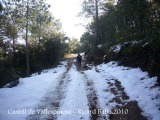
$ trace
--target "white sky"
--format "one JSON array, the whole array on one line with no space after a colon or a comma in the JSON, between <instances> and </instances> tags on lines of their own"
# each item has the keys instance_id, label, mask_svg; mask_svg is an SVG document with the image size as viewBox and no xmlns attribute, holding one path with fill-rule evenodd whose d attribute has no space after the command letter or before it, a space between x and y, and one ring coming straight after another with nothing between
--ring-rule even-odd
<instances>
[{"instance_id":1,"label":"white sky","mask_svg":"<svg viewBox=\"0 0 160 120\"><path fill-rule=\"evenodd\" d=\"M53 14L53 15L56 19L60 19L61 23L62 23L62 27L63 31L67 34L66 35L70 37L70 38L75 37L79 39L85 30L85 28L80 25L77 25L84 22L84 19L83 19L79 17L77 17L78 13L80 12L82 8L81 7L81 2L82 4L83 0L47 0L47 4L48 2L51 6L51 8L50 9Z\"/></svg>"}]
</instances>

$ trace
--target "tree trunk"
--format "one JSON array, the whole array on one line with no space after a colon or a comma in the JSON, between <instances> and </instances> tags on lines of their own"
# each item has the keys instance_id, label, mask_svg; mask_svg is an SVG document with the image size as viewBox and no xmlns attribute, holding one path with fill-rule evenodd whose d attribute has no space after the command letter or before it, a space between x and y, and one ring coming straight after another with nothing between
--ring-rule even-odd
<instances>
[{"instance_id":1,"label":"tree trunk","mask_svg":"<svg viewBox=\"0 0 160 120\"><path fill-rule=\"evenodd\" d=\"M100 44L99 34L97 33L99 33L98 30L98 2L99 1L95 0L96 8L96 43L99 44Z\"/></svg>"},{"instance_id":2,"label":"tree trunk","mask_svg":"<svg viewBox=\"0 0 160 120\"><path fill-rule=\"evenodd\" d=\"M15 37L13 37L13 60L15 56Z\"/></svg>"},{"instance_id":3,"label":"tree trunk","mask_svg":"<svg viewBox=\"0 0 160 120\"><path fill-rule=\"evenodd\" d=\"M28 45L29 47L28 42L28 15L29 9L28 2L30 1L27 0L27 10L26 23L26 63L27 71L27 75L28 77L30 73L29 62L29 50Z\"/></svg>"}]
</instances>

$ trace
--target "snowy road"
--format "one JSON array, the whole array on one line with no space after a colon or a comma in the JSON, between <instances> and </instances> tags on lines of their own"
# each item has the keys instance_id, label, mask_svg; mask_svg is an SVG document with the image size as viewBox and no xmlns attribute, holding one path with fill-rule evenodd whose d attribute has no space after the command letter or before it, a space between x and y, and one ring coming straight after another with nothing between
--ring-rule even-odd
<instances>
[{"instance_id":1,"label":"snowy road","mask_svg":"<svg viewBox=\"0 0 160 120\"><path fill-rule=\"evenodd\" d=\"M147 73L140 71L140 69L134 69L123 67L117 66L116 62L111 62L107 64L102 64L96 67L94 66L90 66L91 70L77 69L73 59L63 62L56 68L48 70L43 71L41 75L36 74L28 78L24 78L20 80L20 84L16 87L12 88L6 88L0 89L0 120L63 120L125 120L123 119L132 120L160 120L160 87L153 87L156 83L156 78L149 78Z\"/></svg>"},{"instance_id":2,"label":"snowy road","mask_svg":"<svg viewBox=\"0 0 160 120\"><path fill-rule=\"evenodd\" d=\"M97 102L97 97L95 93L94 88L92 81L88 81L85 75L84 76L84 72L77 71L77 69L73 60L69 61L68 62L67 68L66 70L59 79L58 83L55 90L48 93L41 104L37 107L35 111L38 109L39 110L43 110L40 112L45 112L44 114L42 113L39 114L38 111L34 114L27 117L28 120L38 120L42 119L47 120L47 119L56 120L54 119L61 120L78 120L80 119L89 120L90 118L95 119L101 118L100 115L92 113L92 111L96 113L99 108L98 109ZM52 114L46 115L46 113L54 110L55 114ZM47 111L42 111L45 110Z\"/></svg>"}]
</instances>

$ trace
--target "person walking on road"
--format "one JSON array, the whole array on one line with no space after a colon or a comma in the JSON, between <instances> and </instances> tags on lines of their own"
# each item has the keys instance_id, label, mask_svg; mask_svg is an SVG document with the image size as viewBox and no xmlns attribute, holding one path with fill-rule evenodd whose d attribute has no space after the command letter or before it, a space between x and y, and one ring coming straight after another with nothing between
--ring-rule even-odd
<instances>
[{"instance_id":1,"label":"person walking on road","mask_svg":"<svg viewBox=\"0 0 160 120\"><path fill-rule=\"evenodd\" d=\"M77 58L78 67L81 67L82 56L79 54L78 53Z\"/></svg>"}]
</instances>

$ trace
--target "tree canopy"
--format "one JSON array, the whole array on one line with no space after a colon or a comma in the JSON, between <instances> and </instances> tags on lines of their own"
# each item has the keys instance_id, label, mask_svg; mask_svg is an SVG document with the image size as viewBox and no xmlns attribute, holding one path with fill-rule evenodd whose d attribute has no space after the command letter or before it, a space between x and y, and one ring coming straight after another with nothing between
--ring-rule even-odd
<instances>
[{"instance_id":1,"label":"tree canopy","mask_svg":"<svg viewBox=\"0 0 160 120\"><path fill-rule=\"evenodd\" d=\"M26 48L28 52L27 54L29 59L28 60L30 70L30 74L39 71L39 72L43 69L55 66L57 62L61 59L68 50L68 44L64 41L69 38L61 31L61 25L60 21L55 18L49 11L50 5L44 0L15 0L7 1L9 0L4 0L0 2L0 75L1 73L0 80L1 80L0 87L9 82L18 80L18 77L26 76ZM25 46L26 35L28 40L28 47ZM26 34L26 29L27 31L28 34Z\"/></svg>"}]
</instances>

